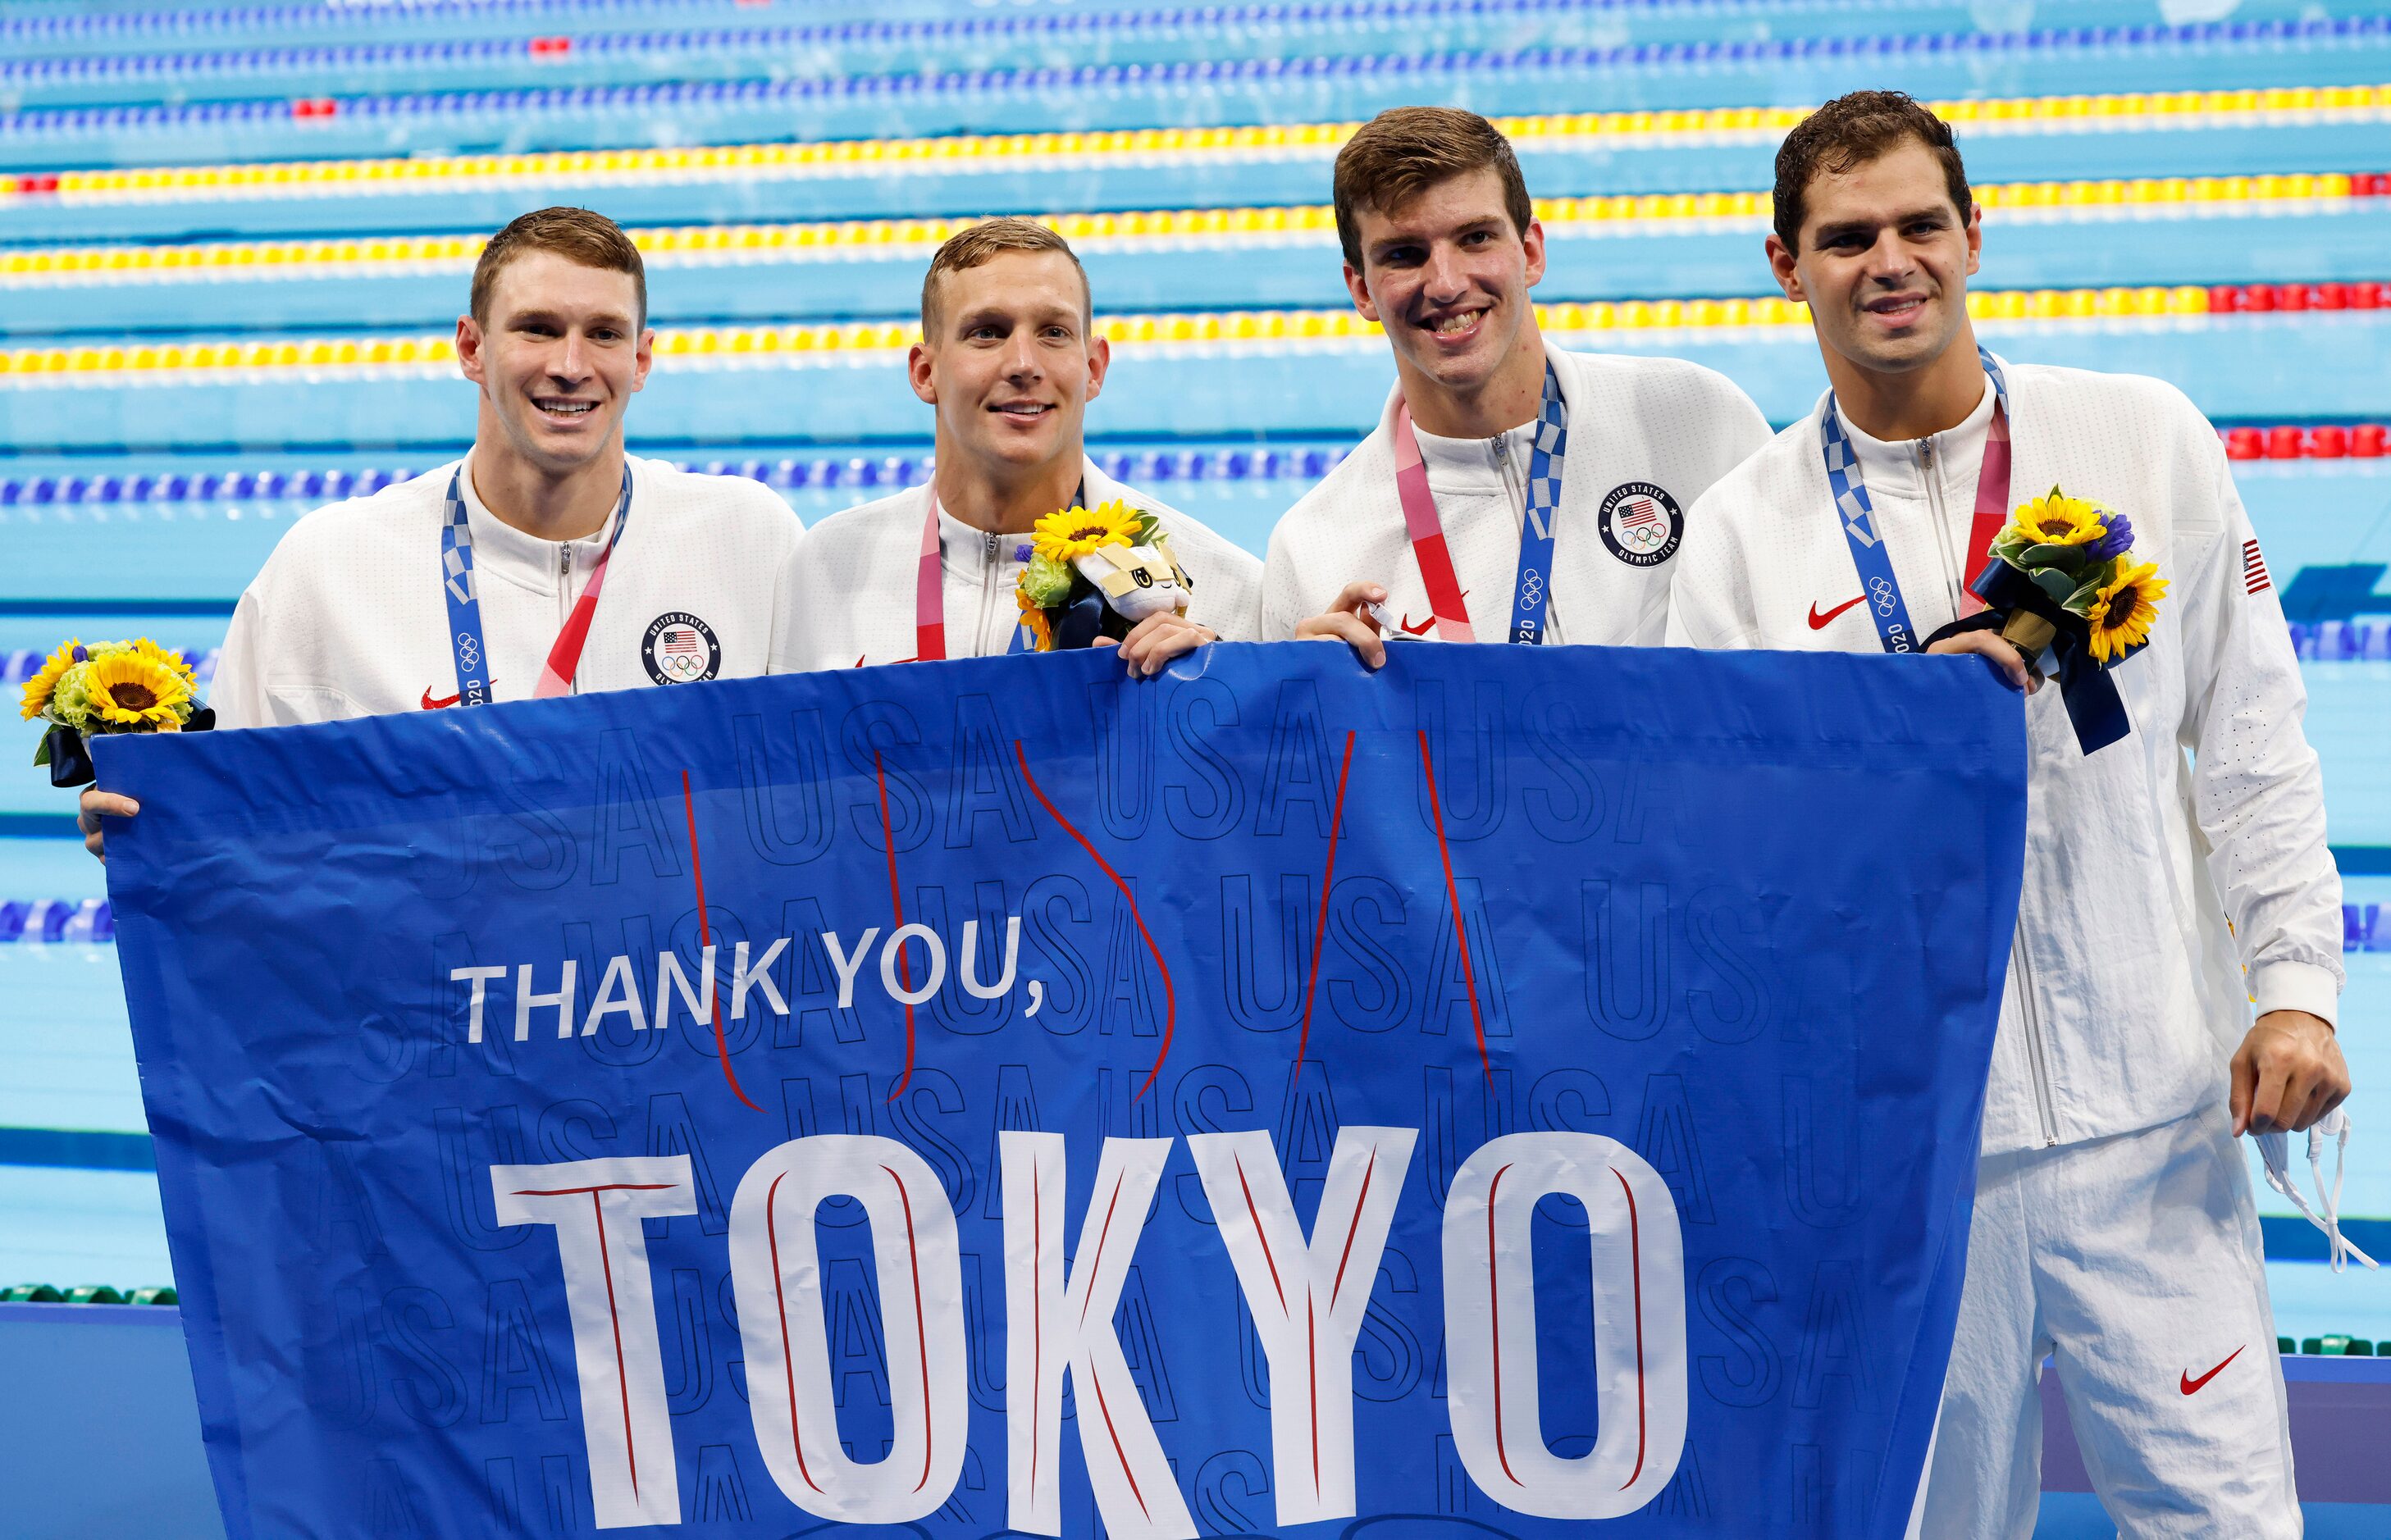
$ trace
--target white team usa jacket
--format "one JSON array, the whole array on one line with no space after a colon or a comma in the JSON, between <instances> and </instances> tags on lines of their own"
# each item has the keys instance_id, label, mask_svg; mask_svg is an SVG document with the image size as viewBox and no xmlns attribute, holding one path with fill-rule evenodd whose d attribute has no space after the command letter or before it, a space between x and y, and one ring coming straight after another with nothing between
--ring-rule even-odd
<instances>
[{"instance_id":1,"label":"white team usa jacket","mask_svg":"<svg viewBox=\"0 0 2391 1540\"><path fill-rule=\"evenodd\" d=\"M1713 482L1768 440L1766 421L1746 395L1723 374L1676 359L1564 353L1546 345L1568 411L1568 447L1556 525L1551 586L1557 642L1596 645L1657 645L1662 638L1671 577L1694 503ZM1434 639L1427 591L1409 542L1394 474L1391 393L1378 426L1345 460L1285 515L1271 536L1263 586L1261 637L1287 639L1301 621L1327 610L1348 582L1383 584L1389 613L1407 633ZM1477 640L1500 643L1507 635L1518 573L1521 516L1515 501L1507 518L1459 517L1431 465L1431 480L1459 585Z\"/></svg>"},{"instance_id":2,"label":"white team usa jacket","mask_svg":"<svg viewBox=\"0 0 2391 1540\"><path fill-rule=\"evenodd\" d=\"M2319 761L2301 733L2306 695L2281 611L2214 429L2181 392L2157 379L2004 363L2011 417L2011 506L2057 485L2127 516L2138 558L2155 561L2169 585L2148 647L2113 673L2133 724L2130 737L2087 757L2078 747L2055 683L2024 701L2031 765L2023 892L1995 1054L1983 1142L1986 1153L2077 1141L2144 1129L2223 1100L2230 1056L2256 1012L2296 1007L2333 1020L2342 979L2340 882L2328 851ZM1825 401L1711 490L1696 508L1677 568L1668 636L1674 646L1879 652L1880 645L1855 568L1829 490L1820 446ZM1924 502L1876 499L1878 525L1917 631L1927 635L1957 617L1946 548L1963 550L1972 507L1957 497L1938 535ZM1983 667L1979 661L1887 657L1884 667Z\"/></svg>"},{"instance_id":3,"label":"white team usa jacket","mask_svg":"<svg viewBox=\"0 0 2391 1540\"><path fill-rule=\"evenodd\" d=\"M292 526L239 599L209 698L224 727L287 725L455 705L459 690L441 560L446 494L459 460L374 494L316 509ZM686 473L665 462L629 457L634 487L628 520L607 571L575 681L577 693L763 674L783 608L773 584L802 536L800 520L776 493L750 480ZM550 648L612 534L612 520L588 540L544 541L500 522L481 505L469 474L461 476L493 699L503 701L531 698Z\"/></svg>"},{"instance_id":4,"label":"white team usa jacket","mask_svg":"<svg viewBox=\"0 0 2391 1540\"><path fill-rule=\"evenodd\" d=\"M772 658L772 673L906 662L916 658L916 590L922 527L931 492L926 484L830 516L808 529L802 552L793 556L782 587L789 606L784 631ZM1090 460L1082 468L1088 506L1117 500L1158 515L1192 586L1188 617L1228 640L1255 640L1261 563L1198 521L1107 476ZM1019 622L1013 549L1027 537L992 535L940 513L947 658L1002 655Z\"/></svg>"}]
</instances>

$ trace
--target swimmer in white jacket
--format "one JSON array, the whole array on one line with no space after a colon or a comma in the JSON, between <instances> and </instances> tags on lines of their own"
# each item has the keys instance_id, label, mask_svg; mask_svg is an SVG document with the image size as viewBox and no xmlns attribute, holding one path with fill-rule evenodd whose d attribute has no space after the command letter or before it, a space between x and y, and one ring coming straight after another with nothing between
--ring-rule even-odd
<instances>
[{"instance_id":1,"label":"swimmer in white jacket","mask_svg":"<svg viewBox=\"0 0 2391 1540\"><path fill-rule=\"evenodd\" d=\"M1087 276L1063 237L1033 220L1007 217L975 225L948 239L931 260L922 295L923 340L908 355L911 388L935 413L935 468L931 482L823 519L811 529L787 585L791 608L772 665L775 673L1005 654L1029 646L1015 593L1025 564L1017 558L1038 520L1059 510L1118 501L1157 516L1191 586L1186 611L1146 616L1118 642L1128 673L1144 677L1211 639L1254 640L1261 563L1198 521L1104 474L1084 454L1084 414L1102 389L1110 363L1108 343L1094 331Z\"/></svg>"},{"instance_id":2,"label":"swimmer in white jacket","mask_svg":"<svg viewBox=\"0 0 2391 1540\"><path fill-rule=\"evenodd\" d=\"M1902 652L1981 607L1966 592L2010 509L2057 486L2127 516L2134 556L2165 582L2147 646L2113 669L2131 732L2087 754L2055 686L2026 699L2030 795L2023 893L1991 1072L1963 1299L1916 1533L2006 1540L2033 1532L2039 1485L2041 1361L2052 1356L2097 1492L2125 1534L2263 1539L2301 1534L2285 1406L2253 1195L2234 1136L2307 1128L2338 1107L2351 1084L2333 1027L2342 978L2340 883L2327 847L2319 761L2300 731L2306 699L2281 610L2213 427L2177 389L2150 379L2015 364L1979 353L1965 304L1983 235L1949 127L1906 96L1864 91L1830 103L1796 128L1779 149L1770 262L1788 296L1809 304L1832 391L1699 503L1675 578L1669 641L1703 648ZM1981 653L2021 689L2035 684L2024 659L1993 632L1976 629L1923 648Z\"/></svg>"},{"instance_id":3,"label":"swimmer in white jacket","mask_svg":"<svg viewBox=\"0 0 2391 1540\"><path fill-rule=\"evenodd\" d=\"M1719 373L1675 359L1563 353L1542 338L1529 292L1545 272L1545 244L1510 143L1484 118L1457 109L1413 107L1383 111L1345 145L1335 164L1334 199L1347 285L1358 312L1385 327L1398 379L1377 429L1279 521L1268 545L1261 635L1347 639L1374 669L1384 661L1383 636L1554 644L1659 645L1672 571L1694 500L1769 437L1765 420L1738 388Z\"/></svg>"},{"instance_id":4,"label":"swimmer in white jacket","mask_svg":"<svg viewBox=\"0 0 2391 1540\"><path fill-rule=\"evenodd\" d=\"M784 605L774 585L800 542L802 525L782 498L753 481L691 474L625 453L623 417L653 363L643 266L638 249L613 221L585 209L548 208L520 216L490 240L479 259L455 339L460 370L480 391L474 443L466 456L373 494L318 508L292 525L238 602L209 699L221 728L256 728L763 673ZM84 795L80 821L94 854L103 853L100 815L132 816L132 800L94 787Z\"/></svg>"}]
</instances>

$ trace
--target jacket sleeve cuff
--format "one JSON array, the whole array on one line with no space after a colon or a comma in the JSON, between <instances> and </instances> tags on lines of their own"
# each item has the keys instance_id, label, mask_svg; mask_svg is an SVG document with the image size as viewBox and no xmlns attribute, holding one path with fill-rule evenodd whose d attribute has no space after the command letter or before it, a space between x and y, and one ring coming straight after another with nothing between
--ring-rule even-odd
<instances>
[{"instance_id":1,"label":"jacket sleeve cuff","mask_svg":"<svg viewBox=\"0 0 2391 1540\"><path fill-rule=\"evenodd\" d=\"M2256 1015L2262 1016L2273 1010L2291 1009L2307 1012L2337 1026L2337 1001L2341 983L2333 971L2321 966L2290 959L2262 964L2250 969L2249 983Z\"/></svg>"}]
</instances>

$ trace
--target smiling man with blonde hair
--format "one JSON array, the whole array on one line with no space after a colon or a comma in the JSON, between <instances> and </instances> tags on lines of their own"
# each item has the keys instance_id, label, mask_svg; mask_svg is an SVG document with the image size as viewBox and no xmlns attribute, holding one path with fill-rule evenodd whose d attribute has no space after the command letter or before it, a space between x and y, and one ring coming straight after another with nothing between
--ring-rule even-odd
<instances>
[{"instance_id":1,"label":"smiling man with blonde hair","mask_svg":"<svg viewBox=\"0 0 2391 1540\"><path fill-rule=\"evenodd\" d=\"M1215 638L1253 639L1260 563L1197 521L1104 474L1084 453L1085 410L1102 391L1110 365L1109 344L1094 329L1087 276L1064 237L1040 223L1009 216L975 225L948 239L932 259L922 291L923 339L909 353L910 388L935 414L935 468L931 482L821 520L791 571L792 607L775 672L1002 654L1027 645L1016 595L1027 541L1037 520L1062 509L1118 502L1157 515L1192 586L1186 612L1142 619L1118 644L1129 672L1150 676L1172 659Z\"/></svg>"}]
</instances>

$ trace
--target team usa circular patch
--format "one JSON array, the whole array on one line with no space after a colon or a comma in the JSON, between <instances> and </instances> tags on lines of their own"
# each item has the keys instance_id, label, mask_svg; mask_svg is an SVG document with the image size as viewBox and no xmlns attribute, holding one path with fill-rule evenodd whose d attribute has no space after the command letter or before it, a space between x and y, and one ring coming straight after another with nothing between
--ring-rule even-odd
<instances>
[{"instance_id":1,"label":"team usa circular patch","mask_svg":"<svg viewBox=\"0 0 2391 1540\"><path fill-rule=\"evenodd\" d=\"M1683 530L1683 510L1667 491L1653 483L1631 481L1613 488L1601 503L1598 523L1601 538L1613 556L1632 567L1655 567L1674 556L1680 543Z\"/></svg>"},{"instance_id":2,"label":"team usa circular patch","mask_svg":"<svg viewBox=\"0 0 2391 1540\"><path fill-rule=\"evenodd\" d=\"M721 657L718 640L705 622L691 613L675 611L657 616L646 632L642 659L651 679L661 686L713 679L718 672Z\"/></svg>"}]
</instances>

